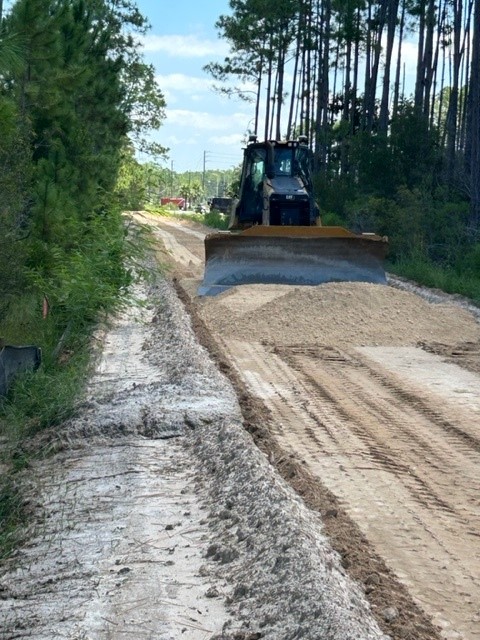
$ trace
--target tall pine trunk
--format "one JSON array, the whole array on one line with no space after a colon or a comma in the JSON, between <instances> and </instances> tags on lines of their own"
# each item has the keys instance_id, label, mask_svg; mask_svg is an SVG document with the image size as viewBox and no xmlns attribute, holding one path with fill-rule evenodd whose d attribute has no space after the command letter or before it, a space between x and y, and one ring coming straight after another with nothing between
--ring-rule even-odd
<instances>
[{"instance_id":1,"label":"tall pine trunk","mask_svg":"<svg viewBox=\"0 0 480 640\"><path fill-rule=\"evenodd\" d=\"M416 110L420 112L422 108L423 100L423 90L424 70L423 66L424 62L425 30L425 0L420 0L419 5L419 33L417 49L417 64L414 102Z\"/></svg>"},{"instance_id":2,"label":"tall pine trunk","mask_svg":"<svg viewBox=\"0 0 480 640\"><path fill-rule=\"evenodd\" d=\"M423 89L423 100L422 111L424 116L428 118L430 109L431 91L434 70L433 65L433 45L435 25L435 0L429 0L428 3L426 18L425 23L426 31L424 57L422 63L422 70L423 75L422 79Z\"/></svg>"},{"instance_id":3,"label":"tall pine trunk","mask_svg":"<svg viewBox=\"0 0 480 640\"><path fill-rule=\"evenodd\" d=\"M480 2L476 0L475 5L473 24L473 33L471 63L468 104L467 150L466 155L470 186L470 225L472 234L476 239L480 226L480 84L479 80L480 74Z\"/></svg>"},{"instance_id":4,"label":"tall pine trunk","mask_svg":"<svg viewBox=\"0 0 480 640\"><path fill-rule=\"evenodd\" d=\"M459 78L461 59L462 19L463 9L463 0L453 0L454 21L453 22L453 76L447 115L446 130L447 128L447 177L450 184L454 179L457 136L458 116Z\"/></svg>"},{"instance_id":5,"label":"tall pine trunk","mask_svg":"<svg viewBox=\"0 0 480 640\"><path fill-rule=\"evenodd\" d=\"M373 58L371 68L371 74L368 80L368 93L366 96L366 127L369 132L372 132L374 123L376 95L376 89L381 58L382 48L382 39L387 13L387 9L389 0L381 0L379 9L377 13L377 30L374 37Z\"/></svg>"},{"instance_id":6,"label":"tall pine trunk","mask_svg":"<svg viewBox=\"0 0 480 640\"><path fill-rule=\"evenodd\" d=\"M270 51L268 57L267 87L266 104L265 122L264 139L267 140L269 136L270 118L271 103L272 89L272 72L273 74L272 46L273 36L271 32L270 39Z\"/></svg>"},{"instance_id":7,"label":"tall pine trunk","mask_svg":"<svg viewBox=\"0 0 480 640\"><path fill-rule=\"evenodd\" d=\"M318 77L317 90L317 103L315 127L315 138L314 153L315 171L322 170L325 174L328 151L329 111L329 65L330 43L331 15L331 0L324 0L321 4L321 10L319 14L319 61L320 65Z\"/></svg>"},{"instance_id":8,"label":"tall pine trunk","mask_svg":"<svg viewBox=\"0 0 480 640\"><path fill-rule=\"evenodd\" d=\"M390 75L391 63L395 34L398 10L399 0L389 0L388 5L387 34L387 38L385 60L385 68L383 80L382 94L379 121L379 131L385 133L388 131L389 113L390 81Z\"/></svg>"},{"instance_id":9,"label":"tall pine trunk","mask_svg":"<svg viewBox=\"0 0 480 640\"><path fill-rule=\"evenodd\" d=\"M395 79L394 88L393 107L392 111L394 116L398 113L399 108L400 88L401 65L402 55L402 46L405 22L405 6L406 0L402 0L402 8L400 20L398 40L397 58Z\"/></svg>"}]
</instances>

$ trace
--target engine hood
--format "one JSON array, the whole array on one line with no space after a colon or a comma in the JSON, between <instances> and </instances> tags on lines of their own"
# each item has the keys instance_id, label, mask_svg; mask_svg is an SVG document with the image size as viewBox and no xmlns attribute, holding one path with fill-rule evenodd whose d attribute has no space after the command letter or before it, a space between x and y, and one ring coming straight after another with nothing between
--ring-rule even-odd
<instances>
[{"instance_id":1,"label":"engine hood","mask_svg":"<svg viewBox=\"0 0 480 640\"><path fill-rule=\"evenodd\" d=\"M309 196L300 177L294 177L276 176L276 177L268 179L265 186L269 194L274 193L279 195L304 196Z\"/></svg>"}]
</instances>

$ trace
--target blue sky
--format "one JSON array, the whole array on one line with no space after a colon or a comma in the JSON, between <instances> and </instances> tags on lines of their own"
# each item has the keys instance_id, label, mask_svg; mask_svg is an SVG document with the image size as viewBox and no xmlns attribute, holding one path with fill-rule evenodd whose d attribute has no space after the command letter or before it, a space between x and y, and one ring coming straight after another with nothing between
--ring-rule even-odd
<instances>
[{"instance_id":1,"label":"blue sky","mask_svg":"<svg viewBox=\"0 0 480 640\"><path fill-rule=\"evenodd\" d=\"M219 39L215 24L220 15L230 13L228 0L208 0L204 3L197 0L177 0L168 4L157 0L136 0L142 14L147 17L152 27L143 43L145 60L155 66L158 83L167 101L166 120L154 139L170 149L168 161L164 164L179 172L202 170L204 161L207 169L226 169L237 165L241 160L242 143L254 113L254 106L235 99L229 99L218 94L212 87L214 83L211 77L203 71L203 65L213 61L222 61L228 53L226 42Z\"/></svg>"}]
</instances>

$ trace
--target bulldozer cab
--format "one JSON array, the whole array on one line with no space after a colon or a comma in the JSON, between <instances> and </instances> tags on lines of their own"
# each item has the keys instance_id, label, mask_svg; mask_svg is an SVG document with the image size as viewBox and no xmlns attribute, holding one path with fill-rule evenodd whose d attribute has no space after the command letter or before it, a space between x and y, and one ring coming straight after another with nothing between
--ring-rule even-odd
<instances>
[{"instance_id":1,"label":"bulldozer cab","mask_svg":"<svg viewBox=\"0 0 480 640\"><path fill-rule=\"evenodd\" d=\"M270 177L284 177L299 178L304 186L308 191L312 191L312 182L311 177L313 156L311 150L305 145L290 142L288 143L276 143L273 147L273 172Z\"/></svg>"},{"instance_id":2,"label":"bulldozer cab","mask_svg":"<svg viewBox=\"0 0 480 640\"><path fill-rule=\"evenodd\" d=\"M309 226L317 223L318 211L314 202L311 175L312 154L309 148L298 141L272 141L258 142L254 140L245 148L239 199L232 213L230 229L244 229L254 225L302 225Z\"/></svg>"}]
</instances>

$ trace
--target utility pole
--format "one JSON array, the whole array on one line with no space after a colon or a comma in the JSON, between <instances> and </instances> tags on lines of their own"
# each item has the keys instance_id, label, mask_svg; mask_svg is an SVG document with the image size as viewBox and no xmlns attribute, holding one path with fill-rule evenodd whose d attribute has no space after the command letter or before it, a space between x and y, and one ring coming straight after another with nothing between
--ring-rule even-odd
<instances>
[{"instance_id":1,"label":"utility pole","mask_svg":"<svg viewBox=\"0 0 480 640\"><path fill-rule=\"evenodd\" d=\"M173 197L173 191L174 175L173 170L174 172L174 164L172 159L171 162L171 176L170 193L170 197Z\"/></svg>"},{"instance_id":2,"label":"utility pole","mask_svg":"<svg viewBox=\"0 0 480 640\"><path fill-rule=\"evenodd\" d=\"M203 165L202 184L202 188L204 192L205 190L205 181L206 165L207 155L209 152L204 150L203 155Z\"/></svg>"},{"instance_id":3,"label":"utility pole","mask_svg":"<svg viewBox=\"0 0 480 640\"><path fill-rule=\"evenodd\" d=\"M206 152L204 149L203 156L203 164L202 183L202 188L204 191L205 184L205 180L206 162Z\"/></svg>"}]
</instances>

